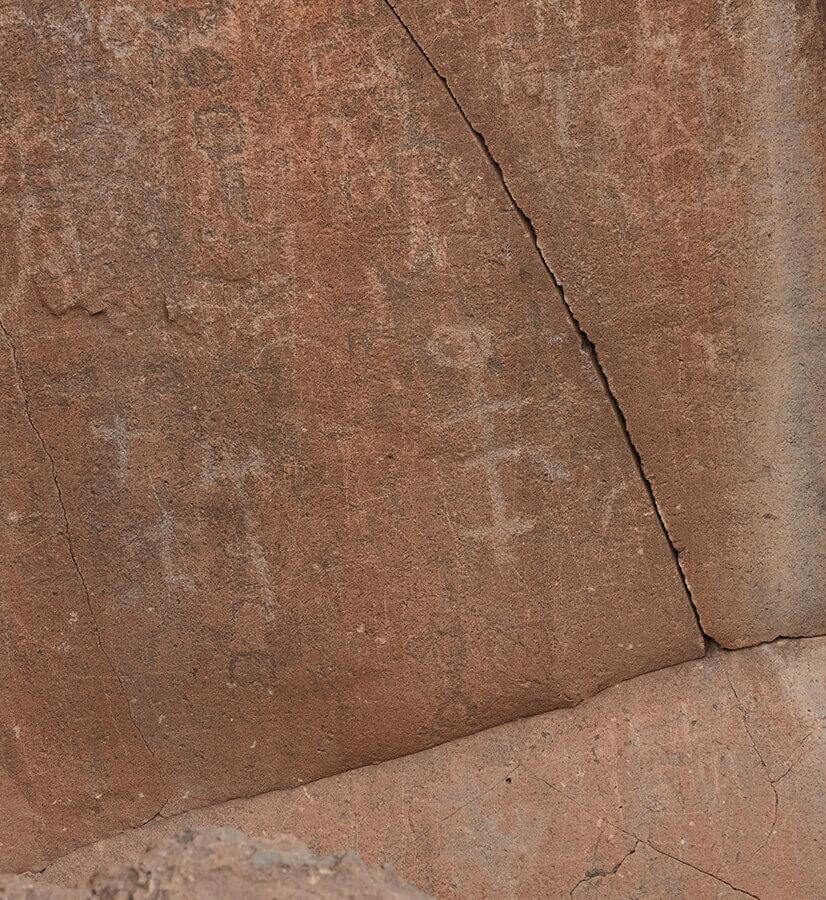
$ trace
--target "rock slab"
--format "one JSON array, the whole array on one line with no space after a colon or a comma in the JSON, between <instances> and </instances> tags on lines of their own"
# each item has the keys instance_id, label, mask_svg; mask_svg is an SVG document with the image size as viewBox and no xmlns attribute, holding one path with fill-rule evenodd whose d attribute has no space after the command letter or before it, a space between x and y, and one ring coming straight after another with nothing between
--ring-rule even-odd
<instances>
[{"instance_id":1,"label":"rock slab","mask_svg":"<svg viewBox=\"0 0 826 900\"><path fill-rule=\"evenodd\" d=\"M3 139L0 145L0 376L0 613L0 863L9 870L34 867L96 838L165 814L314 779L407 753L518 717L574 703L619 680L699 656L704 646L683 583L628 440L594 363L497 172L416 46L384 2L279 3L184 0L19 2L0 9Z\"/></svg>"},{"instance_id":2,"label":"rock slab","mask_svg":"<svg viewBox=\"0 0 826 900\"><path fill-rule=\"evenodd\" d=\"M668 526L706 633L727 648L826 632L826 270L826 17L823 0L561 0L554 2L475 0L392 0L392 5L490 150L519 205L534 225L540 246L578 320L593 341Z\"/></svg>"}]
</instances>

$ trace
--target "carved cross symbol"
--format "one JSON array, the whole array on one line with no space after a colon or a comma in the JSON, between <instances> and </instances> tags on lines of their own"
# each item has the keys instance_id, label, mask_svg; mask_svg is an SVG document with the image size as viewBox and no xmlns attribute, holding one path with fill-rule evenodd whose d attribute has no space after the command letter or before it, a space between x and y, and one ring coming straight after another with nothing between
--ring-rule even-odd
<instances>
[{"instance_id":1,"label":"carved cross symbol","mask_svg":"<svg viewBox=\"0 0 826 900\"><path fill-rule=\"evenodd\" d=\"M499 467L503 462L520 458L529 449L521 447L495 447L494 414L520 408L530 402L526 400L503 400L491 401L485 388L483 376L491 353L491 335L488 329L477 326L441 326L435 333L427 346L438 364L467 372L471 396L468 408L446 419L442 425L451 426L463 421L475 421L480 428L484 452L466 462L467 467L481 468L486 478L490 500L492 519L490 525L478 528L463 528L462 533L471 539L491 541L494 557L500 565L512 561L511 539L533 529L537 519L509 515Z\"/></svg>"}]
</instances>

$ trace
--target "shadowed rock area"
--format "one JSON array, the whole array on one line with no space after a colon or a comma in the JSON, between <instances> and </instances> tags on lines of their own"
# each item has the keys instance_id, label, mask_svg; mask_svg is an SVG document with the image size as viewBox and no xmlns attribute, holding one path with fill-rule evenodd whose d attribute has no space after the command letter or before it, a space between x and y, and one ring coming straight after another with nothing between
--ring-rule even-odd
<instances>
[{"instance_id":1,"label":"shadowed rock area","mask_svg":"<svg viewBox=\"0 0 826 900\"><path fill-rule=\"evenodd\" d=\"M354 853L317 857L293 837L282 835L273 840L252 840L233 828L201 831L187 830L151 849L132 865L108 867L94 874L84 887L62 887L24 878L0 878L0 896L8 900L109 900L122 897L130 900L151 900L161 897L171 900L226 900L232 898L295 900L326 898L333 900L426 900L426 895L401 883L390 869L367 866Z\"/></svg>"}]
</instances>

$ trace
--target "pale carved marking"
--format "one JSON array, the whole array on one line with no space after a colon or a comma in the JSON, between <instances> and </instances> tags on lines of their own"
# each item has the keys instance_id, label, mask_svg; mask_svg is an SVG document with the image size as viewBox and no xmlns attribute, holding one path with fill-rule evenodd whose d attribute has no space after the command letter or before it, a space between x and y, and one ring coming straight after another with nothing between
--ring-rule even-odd
<instances>
[{"instance_id":1,"label":"pale carved marking","mask_svg":"<svg viewBox=\"0 0 826 900\"><path fill-rule=\"evenodd\" d=\"M222 198L226 209L245 221L251 221L251 212L249 194L244 173L239 160L246 142L246 129L238 111L230 106L217 106L198 109L194 117L194 135L197 146L216 165Z\"/></svg>"},{"instance_id":2,"label":"pale carved marking","mask_svg":"<svg viewBox=\"0 0 826 900\"><path fill-rule=\"evenodd\" d=\"M126 478L129 462L130 445L133 439L138 439L147 433L142 430L131 430L120 415L116 415L111 425L97 425L92 427L92 431L98 438L111 443L114 447L117 468L116 472L118 480L122 483Z\"/></svg>"},{"instance_id":3,"label":"pale carved marking","mask_svg":"<svg viewBox=\"0 0 826 900\"><path fill-rule=\"evenodd\" d=\"M251 476L260 475L264 469L264 456L257 448L253 448L244 458L240 457L232 450L227 448L220 442L208 442L201 445L203 460L201 474L201 483L205 486L209 486L220 480L226 479L230 481L238 494L242 499L246 499L246 481Z\"/></svg>"},{"instance_id":4,"label":"pale carved marking","mask_svg":"<svg viewBox=\"0 0 826 900\"><path fill-rule=\"evenodd\" d=\"M159 521L151 528L147 530L148 537L156 543L158 547L164 583L169 588L191 594L195 593L195 581L183 566L186 555L180 544L172 514L162 504L153 478L149 473L149 478L154 499L160 514Z\"/></svg>"},{"instance_id":5,"label":"pale carved marking","mask_svg":"<svg viewBox=\"0 0 826 900\"><path fill-rule=\"evenodd\" d=\"M232 66L226 58L209 47L195 46L180 55L177 66L177 76L188 86L198 88L205 88L225 82L232 75Z\"/></svg>"},{"instance_id":6,"label":"pale carved marking","mask_svg":"<svg viewBox=\"0 0 826 900\"><path fill-rule=\"evenodd\" d=\"M232 485L241 508L244 528L243 540L249 569L253 573L258 590L258 596L254 598L239 598L232 603L232 615L235 620L243 607L252 606L261 609L267 622L273 619L276 599L272 589L273 579L267 556L258 536L260 529L254 514L251 510L247 490L248 478L260 475L264 469L264 455L255 447L242 458L231 449L216 443L202 444L203 462L201 480L202 486L209 487L220 481L227 481Z\"/></svg>"},{"instance_id":7,"label":"pale carved marking","mask_svg":"<svg viewBox=\"0 0 826 900\"><path fill-rule=\"evenodd\" d=\"M228 660L227 671L229 688L234 688L238 686L239 675L244 675L246 683L256 683L267 687L278 679L278 663L271 655L261 651L247 650L233 653ZM268 692L272 695L272 689Z\"/></svg>"},{"instance_id":8,"label":"pale carved marking","mask_svg":"<svg viewBox=\"0 0 826 900\"><path fill-rule=\"evenodd\" d=\"M428 343L428 350L438 365L458 370L465 376L469 395L467 407L443 421L441 427L450 427L465 421L475 422L479 428L483 452L467 461L466 467L482 469L486 480L491 508L491 520L489 525L474 528L460 527L459 534L476 541L490 543L497 563L504 564L513 562L512 539L529 532L535 527L536 519L510 514L505 496L500 468L502 463L519 459L524 454L538 452L522 446L496 447L494 415L524 407L530 400L490 400L485 387L485 375L491 355L491 332L482 326L439 326Z\"/></svg>"}]
</instances>

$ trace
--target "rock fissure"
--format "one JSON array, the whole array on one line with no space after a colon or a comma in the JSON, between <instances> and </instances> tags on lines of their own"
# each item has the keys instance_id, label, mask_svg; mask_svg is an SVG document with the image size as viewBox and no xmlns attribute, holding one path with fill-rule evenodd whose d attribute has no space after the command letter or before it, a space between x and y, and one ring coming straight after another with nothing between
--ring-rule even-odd
<instances>
[{"instance_id":1,"label":"rock fissure","mask_svg":"<svg viewBox=\"0 0 826 900\"><path fill-rule=\"evenodd\" d=\"M6 325L0 319L0 328L8 344L27 421L47 460L59 507L69 557L79 580L98 646L115 678L125 701L129 717L148 753L155 759L154 754L138 724L131 708L131 704L122 678L110 655L106 650L91 600L90 591L77 559L68 516L59 481L54 458L32 416L28 394L24 382L18 351Z\"/></svg>"},{"instance_id":2,"label":"rock fissure","mask_svg":"<svg viewBox=\"0 0 826 900\"><path fill-rule=\"evenodd\" d=\"M584 351L588 355L624 437L662 533L672 555L675 567L687 599L693 612L697 626L704 639L709 639L703 628L699 613L680 560L680 552L675 545L665 521L651 482L645 471L641 455L631 435L626 417L611 386L601 362L596 346L574 312L565 294L564 286L549 263L541 247L536 229L531 219L516 199L508 183L501 166L494 156L483 133L476 128L451 88L448 79L444 76L390 0L382 0L444 88L453 105L497 176L510 204L527 232L545 271L553 285Z\"/></svg>"},{"instance_id":3,"label":"rock fissure","mask_svg":"<svg viewBox=\"0 0 826 900\"><path fill-rule=\"evenodd\" d=\"M769 842L776 826L779 808L779 799L776 784L780 779L772 779L771 774L763 756L757 745L748 722L748 715L742 704L729 674L726 672L726 678L738 709L741 715L742 724L754 751L757 756L773 794L773 812L772 821L765 838L755 852L755 856L762 851Z\"/></svg>"},{"instance_id":4,"label":"rock fissure","mask_svg":"<svg viewBox=\"0 0 826 900\"><path fill-rule=\"evenodd\" d=\"M624 854L616 864L609 869L596 869L588 870L585 875L569 892L569 897L573 900L574 895L578 888L594 879L600 879L610 877L616 874L629 857L634 854L643 842L635 838L635 843L632 849Z\"/></svg>"},{"instance_id":5,"label":"rock fissure","mask_svg":"<svg viewBox=\"0 0 826 900\"><path fill-rule=\"evenodd\" d=\"M809 732L799 743L789 758L789 763L783 772L778 777L771 779L771 783L775 786L786 777L803 757L805 753L798 753L813 735L813 732Z\"/></svg>"},{"instance_id":6,"label":"rock fissure","mask_svg":"<svg viewBox=\"0 0 826 900\"><path fill-rule=\"evenodd\" d=\"M617 871L622 864L641 844L670 859L716 880L730 888L756 900L761 900L757 896L737 887L714 873L702 868L666 851L650 840L645 840L630 830L619 825L602 813L598 815L589 808L578 801L535 772L529 772L533 777L552 791L572 803L595 821L601 820L606 822L615 829L636 841L635 847L621 860L615 871ZM571 894L580 884L588 880L587 876L571 889Z\"/></svg>"},{"instance_id":7,"label":"rock fissure","mask_svg":"<svg viewBox=\"0 0 826 900\"><path fill-rule=\"evenodd\" d=\"M701 868L664 850L660 847L650 842L641 842L646 844L656 852L692 869L697 872L712 878L733 890L746 896L753 898L753 900L761 900L758 896L751 893L740 888L716 874Z\"/></svg>"}]
</instances>

